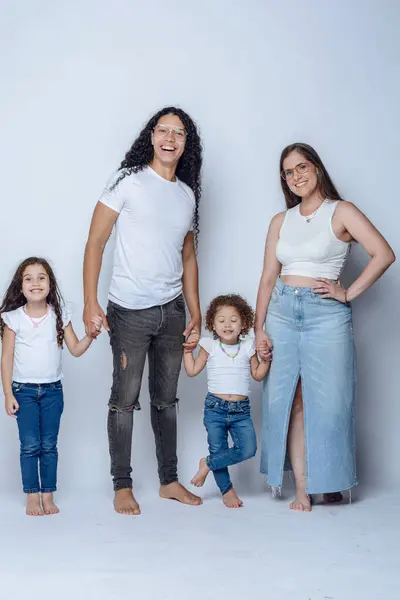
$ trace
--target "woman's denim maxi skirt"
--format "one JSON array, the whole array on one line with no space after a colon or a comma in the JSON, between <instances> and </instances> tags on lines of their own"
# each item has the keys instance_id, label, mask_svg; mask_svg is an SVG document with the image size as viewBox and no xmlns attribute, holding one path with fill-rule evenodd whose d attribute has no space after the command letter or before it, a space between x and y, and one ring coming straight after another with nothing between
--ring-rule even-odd
<instances>
[{"instance_id":1,"label":"woman's denim maxi skirt","mask_svg":"<svg viewBox=\"0 0 400 600\"><path fill-rule=\"evenodd\" d=\"M273 344L273 358L270 371L264 382L261 470L267 477L268 483L272 488L281 488L284 470L288 467L286 452L287 436L292 404L299 377L301 377L304 410L307 493L313 494L334 492L349 489L357 483L355 453L355 357L351 306L332 299L323 299L309 288L287 286L278 278L270 300L266 322L266 330Z\"/></svg>"}]
</instances>

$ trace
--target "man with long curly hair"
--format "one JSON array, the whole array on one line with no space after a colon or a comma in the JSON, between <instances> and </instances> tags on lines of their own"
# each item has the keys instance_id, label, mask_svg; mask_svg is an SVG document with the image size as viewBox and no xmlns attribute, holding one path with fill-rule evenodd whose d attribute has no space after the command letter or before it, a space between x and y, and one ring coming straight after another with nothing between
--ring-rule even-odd
<instances>
[{"instance_id":1,"label":"man with long curly hair","mask_svg":"<svg viewBox=\"0 0 400 600\"><path fill-rule=\"evenodd\" d=\"M198 208L201 192L202 146L195 124L185 111L169 106L152 117L128 151L117 172L108 184L94 210L84 258L84 320L86 331L95 335L91 319L100 315L105 329L109 331L113 358L113 382L109 404L108 427L111 468L115 493L114 507L119 514L140 515L140 508L132 493L131 452L134 410L140 409L139 397L146 356L149 360L149 389L151 401L151 420L155 438L161 497L195 505L201 504L201 499L190 493L178 482L177 471L176 393L184 346L194 349L201 326L201 318L198 291L198 272L195 249L198 235ZM103 251L115 224L116 242L111 283L106 317L97 300L97 289ZM185 299L191 318L185 330Z\"/></svg>"}]
</instances>

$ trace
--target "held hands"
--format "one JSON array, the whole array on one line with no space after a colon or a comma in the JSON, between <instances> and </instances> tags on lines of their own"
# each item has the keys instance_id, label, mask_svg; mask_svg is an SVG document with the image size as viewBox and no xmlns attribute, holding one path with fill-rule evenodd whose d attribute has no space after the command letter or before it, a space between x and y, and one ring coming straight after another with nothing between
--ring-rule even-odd
<instances>
[{"instance_id":1,"label":"held hands","mask_svg":"<svg viewBox=\"0 0 400 600\"><path fill-rule=\"evenodd\" d=\"M107 331L109 331L109 327L106 316L97 301L95 302L86 304L84 309L83 316L83 323L84 321L86 335L96 339L99 334L102 326Z\"/></svg>"},{"instance_id":2,"label":"held hands","mask_svg":"<svg viewBox=\"0 0 400 600\"><path fill-rule=\"evenodd\" d=\"M271 362L272 360L272 350L268 348L265 343L262 343L266 345L260 345L260 350L257 350L262 362Z\"/></svg>"},{"instance_id":3,"label":"held hands","mask_svg":"<svg viewBox=\"0 0 400 600\"><path fill-rule=\"evenodd\" d=\"M262 330L257 332L256 333L256 349L257 353L260 357L263 362L270 362L272 359L272 343L270 339L266 333Z\"/></svg>"},{"instance_id":4,"label":"held hands","mask_svg":"<svg viewBox=\"0 0 400 600\"><path fill-rule=\"evenodd\" d=\"M190 321L183 334L185 338L185 342L183 344L185 354L186 353L191 353L197 346L200 339L201 321L200 317L192 317Z\"/></svg>"},{"instance_id":5,"label":"held hands","mask_svg":"<svg viewBox=\"0 0 400 600\"><path fill-rule=\"evenodd\" d=\"M95 329L95 333L94 334L90 334L88 335L94 339L96 339L99 334L100 334L103 322L101 317L100 316L96 316L91 319L91 323L92 323Z\"/></svg>"},{"instance_id":6,"label":"held hands","mask_svg":"<svg viewBox=\"0 0 400 600\"><path fill-rule=\"evenodd\" d=\"M19 409L19 405L14 395L10 395L5 397L5 405L6 413L11 417L16 418L16 414Z\"/></svg>"},{"instance_id":7,"label":"held hands","mask_svg":"<svg viewBox=\"0 0 400 600\"><path fill-rule=\"evenodd\" d=\"M200 339L200 337L196 332L192 332L187 338L183 345L185 354L191 354L193 351L197 346Z\"/></svg>"},{"instance_id":8,"label":"held hands","mask_svg":"<svg viewBox=\"0 0 400 600\"><path fill-rule=\"evenodd\" d=\"M347 290L344 289L339 280L337 283L325 278L316 278L319 283L312 287L314 293L319 294L321 298L331 298L336 300L342 303L347 303Z\"/></svg>"},{"instance_id":9,"label":"held hands","mask_svg":"<svg viewBox=\"0 0 400 600\"><path fill-rule=\"evenodd\" d=\"M200 339L200 335L196 331L192 331L186 338L186 340L183 345L184 349L184 353L191 353L196 348L198 344Z\"/></svg>"}]
</instances>

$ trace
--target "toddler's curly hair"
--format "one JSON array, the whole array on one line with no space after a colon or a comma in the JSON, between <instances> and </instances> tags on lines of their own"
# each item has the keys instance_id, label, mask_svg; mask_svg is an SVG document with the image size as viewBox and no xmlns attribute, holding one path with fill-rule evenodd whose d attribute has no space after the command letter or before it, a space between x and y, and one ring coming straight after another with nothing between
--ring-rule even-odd
<instances>
[{"instance_id":1,"label":"toddler's curly hair","mask_svg":"<svg viewBox=\"0 0 400 600\"><path fill-rule=\"evenodd\" d=\"M222 295L218 296L212 300L207 310L205 319L206 323L206 329L213 333L214 339L218 338L214 330L214 322L217 311L222 307L226 306L235 308L238 312L242 321L242 328L241 335L247 335L254 324L255 315L252 308L242 296L235 294L229 294L227 295Z\"/></svg>"}]
</instances>

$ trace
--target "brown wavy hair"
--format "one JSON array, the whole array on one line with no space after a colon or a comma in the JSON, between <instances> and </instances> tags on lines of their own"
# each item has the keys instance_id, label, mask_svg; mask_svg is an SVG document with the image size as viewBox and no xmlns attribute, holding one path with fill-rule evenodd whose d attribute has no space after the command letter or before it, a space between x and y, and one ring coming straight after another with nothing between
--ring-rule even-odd
<instances>
[{"instance_id":1,"label":"brown wavy hair","mask_svg":"<svg viewBox=\"0 0 400 600\"><path fill-rule=\"evenodd\" d=\"M283 172L283 161L294 151L300 153L304 158L315 166L317 170L317 178L319 191L323 198L331 200L343 200L338 191L317 152L308 144L299 142L286 146L281 154L279 172ZM293 193L284 179L280 176L282 190L284 194L287 208L288 209L292 208L301 203L301 197Z\"/></svg>"},{"instance_id":2,"label":"brown wavy hair","mask_svg":"<svg viewBox=\"0 0 400 600\"><path fill-rule=\"evenodd\" d=\"M4 296L0 309L0 313L5 312L9 312L18 309L26 304L26 299L22 292L23 275L26 268L33 265L40 265L44 268L49 278L49 293L47 297L47 302L54 310L56 317L57 340L58 346L62 348L64 337L64 333L62 317L62 297L57 284L54 272L47 260L37 257L30 257L21 262L15 272L11 282ZM3 339L5 325L3 320L0 316L0 338Z\"/></svg>"},{"instance_id":3,"label":"brown wavy hair","mask_svg":"<svg viewBox=\"0 0 400 600\"><path fill-rule=\"evenodd\" d=\"M214 323L216 314L219 309L226 306L235 308L238 312L242 321L242 328L241 335L247 335L251 328L253 327L255 315L253 310L244 298L239 295L233 294L221 295L212 300L207 310L205 319L206 323L206 328L208 331L213 332L214 339L218 339L218 337L214 330Z\"/></svg>"}]
</instances>

